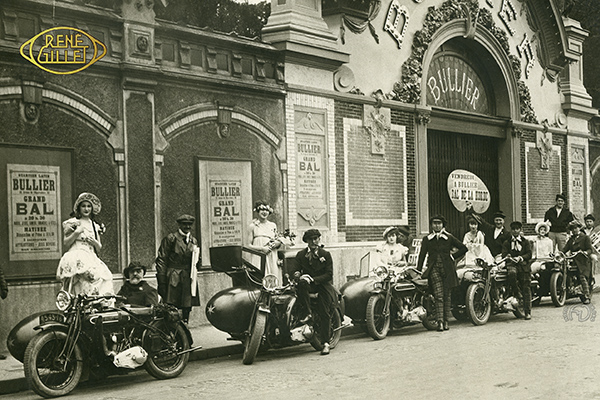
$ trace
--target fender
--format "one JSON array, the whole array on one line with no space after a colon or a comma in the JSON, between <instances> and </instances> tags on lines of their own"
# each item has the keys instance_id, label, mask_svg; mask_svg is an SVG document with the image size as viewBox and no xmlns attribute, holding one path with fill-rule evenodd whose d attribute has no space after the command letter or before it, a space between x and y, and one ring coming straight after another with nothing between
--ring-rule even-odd
<instances>
[{"instance_id":1,"label":"fender","mask_svg":"<svg viewBox=\"0 0 600 400\"><path fill-rule=\"evenodd\" d=\"M51 321L53 322L48 322L42 325L39 325L33 328L36 331L41 331L41 332L49 330L54 329L68 333L69 327L69 325L67 324L55 321Z\"/></svg>"},{"instance_id":2,"label":"fender","mask_svg":"<svg viewBox=\"0 0 600 400\"><path fill-rule=\"evenodd\" d=\"M189 341L190 347L191 348L193 343L193 339L190 331L188 327L181 321L177 323L183 328L183 329Z\"/></svg>"}]
</instances>

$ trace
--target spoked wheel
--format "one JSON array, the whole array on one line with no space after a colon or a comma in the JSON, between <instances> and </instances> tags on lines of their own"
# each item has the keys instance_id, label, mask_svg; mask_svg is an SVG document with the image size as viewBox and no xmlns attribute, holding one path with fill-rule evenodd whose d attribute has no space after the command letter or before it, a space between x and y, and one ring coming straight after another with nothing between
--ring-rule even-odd
<instances>
[{"instance_id":1,"label":"spoked wheel","mask_svg":"<svg viewBox=\"0 0 600 400\"><path fill-rule=\"evenodd\" d=\"M423 304L427 312L426 318L422 321L423 326L428 330L437 330L437 324L438 318L436 314L435 303L435 297L431 294L429 294L424 297Z\"/></svg>"},{"instance_id":2,"label":"spoked wheel","mask_svg":"<svg viewBox=\"0 0 600 400\"><path fill-rule=\"evenodd\" d=\"M385 309L385 295L380 294L370 296L367 304L366 315L366 319L368 332L371 337L376 340L384 339L387 335L390 329L390 324L391 320L390 311Z\"/></svg>"},{"instance_id":3,"label":"spoked wheel","mask_svg":"<svg viewBox=\"0 0 600 400\"><path fill-rule=\"evenodd\" d=\"M566 299L566 292L563 288L563 282L564 276L562 272L554 272L550 279L550 290L551 298L553 303L556 307L560 307L564 306Z\"/></svg>"},{"instance_id":4,"label":"spoked wheel","mask_svg":"<svg viewBox=\"0 0 600 400\"><path fill-rule=\"evenodd\" d=\"M475 283L477 284L472 284L468 287L466 296L467 300L467 313L468 317L474 325L484 325L488 321L491 314L491 304L489 294L485 296L485 286L481 283Z\"/></svg>"},{"instance_id":5,"label":"spoked wheel","mask_svg":"<svg viewBox=\"0 0 600 400\"><path fill-rule=\"evenodd\" d=\"M67 337L65 332L53 330L41 332L31 340L26 349L24 359L24 371L29 385L37 395L47 398L56 397L65 395L74 390L80 381L83 369L82 354L80 347L76 344L68 360L62 353Z\"/></svg>"},{"instance_id":6,"label":"spoked wheel","mask_svg":"<svg viewBox=\"0 0 600 400\"><path fill-rule=\"evenodd\" d=\"M341 311L337 307L331 311L330 328L331 335L329 340L330 350L336 347L340 340L342 331L340 328L342 324ZM318 332L315 331L311 340L310 343L315 350L321 351L323 347L323 343L321 341L319 337Z\"/></svg>"},{"instance_id":7,"label":"spoked wheel","mask_svg":"<svg viewBox=\"0 0 600 400\"><path fill-rule=\"evenodd\" d=\"M170 379L176 377L181 374L186 367L189 360L189 353L179 354L176 353L189 349L190 345L188 337L183 327L178 324L171 327L167 326L164 321L159 321L155 326L163 332L170 336L171 340L167 341L166 338L162 338L149 330L145 331L144 344L144 349L148 351L148 359L144 365L147 372L156 379ZM152 342L160 341L162 345L160 349L154 349L152 344L146 342L150 342L150 336L155 337Z\"/></svg>"},{"instance_id":8,"label":"spoked wheel","mask_svg":"<svg viewBox=\"0 0 600 400\"><path fill-rule=\"evenodd\" d=\"M252 364L258 352L266 327L267 315L261 312L257 312L254 323L251 329L250 334L246 339L244 343L243 364L248 365Z\"/></svg>"}]
</instances>

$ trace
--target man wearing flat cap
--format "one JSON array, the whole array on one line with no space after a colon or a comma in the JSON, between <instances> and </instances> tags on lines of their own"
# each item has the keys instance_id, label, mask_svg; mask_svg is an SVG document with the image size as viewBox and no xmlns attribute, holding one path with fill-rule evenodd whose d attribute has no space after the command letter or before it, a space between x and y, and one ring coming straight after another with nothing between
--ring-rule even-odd
<instances>
[{"instance_id":1,"label":"man wearing flat cap","mask_svg":"<svg viewBox=\"0 0 600 400\"><path fill-rule=\"evenodd\" d=\"M557 194L555 199L556 205L545 212L544 220L550 224L550 230L548 237L554 241L560 251L562 252L567 240L567 232L569 223L574 220L574 216L566 207L566 196L562 194Z\"/></svg>"},{"instance_id":2,"label":"man wearing flat cap","mask_svg":"<svg viewBox=\"0 0 600 400\"><path fill-rule=\"evenodd\" d=\"M481 216L474 213L472 207L467 208L467 214L473 217L480 225L480 229L484 234L484 243L490 251L493 257L497 258L502 252L503 243L510 238L511 234L504 226L506 216L502 211L498 211L493 214L493 225L484 220Z\"/></svg>"},{"instance_id":3,"label":"man wearing flat cap","mask_svg":"<svg viewBox=\"0 0 600 400\"><path fill-rule=\"evenodd\" d=\"M199 246L196 238L191 235L191 229L195 219L192 215L184 214L177 218L179 229L175 232L169 234L162 240L155 263L157 272L158 292L166 303L171 304L182 310L184 322L188 322L192 306L200 306L197 281L192 278L192 269L196 270L196 266L192 266L193 251Z\"/></svg>"},{"instance_id":4,"label":"man wearing flat cap","mask_svg":"<svg viewBox=\"0 0 600 400\"><path fill-rule=\"evenodd\" d=\"M321 354L325 355L330 353L329 342L332 333L330 323L331 313L334 312L333 307L337 299L337 294L333 284L333 263L331 255L328 251L324 250L320 244L321 232L317 229L309 229L304 234L302 239L308 247L298 252L295 258L298 271L295 275L300 275L299 279L297 292L299 302L307 313L307 317L302 320L309 321L312 317L312 312L310 302L309 293L314 292L318 293L318 305L317 312L321 322L318 329L323 347Z\"/></svg>"}]
</instances>

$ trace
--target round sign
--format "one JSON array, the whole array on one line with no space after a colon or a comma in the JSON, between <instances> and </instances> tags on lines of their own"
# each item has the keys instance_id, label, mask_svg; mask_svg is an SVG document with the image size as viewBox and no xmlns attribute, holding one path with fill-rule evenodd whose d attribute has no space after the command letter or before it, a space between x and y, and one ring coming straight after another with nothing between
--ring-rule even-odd
<instances>
[{"instance_id":1,"label":"round sign","mask_svg":"<svg viewBox=\"0 0 600 400\"><path fill-rule=\"evenodd\" d=\"M467 208L468 203L472 204L474 212L481 214L485 212L489 207L490 203L490 194L488 189L482 180L476 175L469 171L457 169L451 172L448 177L447 184L448 193L453 204L459 212L464 212Z\"/></svg>"}]
</instances>

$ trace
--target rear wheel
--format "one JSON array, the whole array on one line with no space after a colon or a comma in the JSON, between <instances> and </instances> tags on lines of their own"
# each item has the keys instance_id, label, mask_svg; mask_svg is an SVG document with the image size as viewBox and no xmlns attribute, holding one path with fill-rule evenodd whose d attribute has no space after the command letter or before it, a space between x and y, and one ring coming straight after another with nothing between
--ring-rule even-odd
<instances>
[{"instance_id":1,"label":"rear wheel","mask_svg":"<svg viewBox=\"0 0 600 400\"><path fill-rule=\"evenodd\" d=\"M332 310L330 322L330 329L331 335L329 340L330 350L336 347L340 340L342 331L340 328L342 324L341 311L336 308ZM310 342L313 348L318 351L321 351L323 347L323 344L320 340L318 333L314 332L313 336Z\"/></svg>"},{"instance_id":2,"label":"rear wheel","mask_svg":"<svg viewBox=\"0 0 600 400\"><path fill-rule=\"evenodd\" d=\"M566 292L563 288L563 282L564 276L562 272L555 272L551 275L550 282L550 290L551 298L553 303L556 307L560 307L564 306L566 299Z\"/></svg>"},{"instance_id":3,"label":"rear wheel","mask_svg":"<svg viewBox=\"0 0 600 400\"><path fill-rule=\"evenodd\" d=\"M366 320L368 332L371 337L376 340L380 340L385 338L389 332L391 319L390 310L385 310L385 296L382 294L377 294L370 297L367 304L366 313Z\"/></svg>"},{"instance_id":4,"label":"rear wheel","mask_svg":"<svg viewBox=\"0 0 600 400\"><path fill-rule=\"evenodd\" d=\"M149 353L147 361L144 365L147 372L156 379L170 379L176 377L181 374L186 367L189 360L189 353L177 354L182 351L190 349L190 345L188 337L183 327L178 324L173 327L170 327L162 321L154 325L163 332L169 335L171 340L166 340L147 329L144 339L145 344L144 348ZM155 344L145 343L150 340L150 336L153 336L152 342L158 341L161 345L154 352ZM152 349L153 351L148 351L148 349Z\"/></svg>"},{"instance_id":5,"label":"rear wheel","mask_svg":"<svg viewBox=\"0 0 600 400\"><path fill-rule=\"evenodd\" d=\"M266 327L267 315L261 312L257 312L255 320L249 336L246 339L244 343L243 364L248 365L252 364L258 352Z\"/></svg>"},{"instance_id":6,"label":"rear wheel","mask_svg":"<svg viewBox=\"0 0 600 400\"><path fill-rule=\"evenodd\" d=\"M467 290L467 313L468 317L474 325L483 325L488 322L491 312L491 304L489 294L485 296L485 286L481 283L474 283L469 286Z\"/></svg>"},{"instance_id":7,"label":"rear wheel","mask_svg":"<svg viewBox=\"0 0 600 400\"><path fill-rule=\"evenodd\" d=\"M80 381L83 369L82 352L77 343L68 360L62 353L67 337L65 332L53 330L41 332L31 340L26 349L24 359L24 372L29 385L36 394L46 398L62 396L67 394L74 390Z\"/></svg>"}]
</instances>

